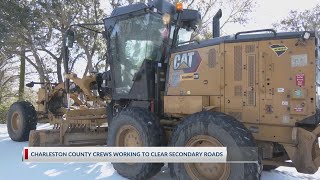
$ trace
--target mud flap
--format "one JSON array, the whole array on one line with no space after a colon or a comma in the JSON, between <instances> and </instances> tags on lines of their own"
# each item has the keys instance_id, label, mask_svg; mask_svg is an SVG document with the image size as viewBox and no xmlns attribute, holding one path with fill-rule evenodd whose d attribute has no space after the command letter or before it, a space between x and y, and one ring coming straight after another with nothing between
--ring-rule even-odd
<instances>
[{"instance_id":1,"label":"mud flap","mask_svg":"<svg viewBox=\"0 0 320 180\"><path fill-rule=\"evenodd\" d=\"M284 147L289 156L296 168L298 172L311 174L315 173L318 169L320 165L320 151L318 143L318 138L320 134L320 127L319 125L316 129L311 132L306 130L302 128L296 128L293 132L292 137L295 142L296 140L296 145L283 144Z\"/></svg>"}]
</instances>

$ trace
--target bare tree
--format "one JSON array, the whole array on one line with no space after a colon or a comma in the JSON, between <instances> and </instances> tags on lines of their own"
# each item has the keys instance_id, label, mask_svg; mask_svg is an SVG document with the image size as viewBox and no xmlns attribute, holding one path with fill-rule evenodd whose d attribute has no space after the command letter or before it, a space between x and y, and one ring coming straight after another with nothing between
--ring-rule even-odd
<instances>
[{"instance_id":1,"label":"bare tree","mask_svg":"<svg viewBox=\"0 0 320 180\"><path fill-rule=\"evenodd\" d=\"M44 19L47 23L42 32L46 34L46 39L40 43L38 50L46 53L49 57L56 61L56 71L54 72L57 76L59 82L63 81L62 75L63 45L63 40L64 34L71 24L82 23L90 23L95 22L101 19L102 15L102 11L99 7L99 0L74 0L66 1L62 0L56 1L43 0L37 2L39 6L38 7L44 16ZM92 62L92 58L97 48L95 44L96 38L89 32L81 33L85 30L79 31L77 29L77 37L83 35L82 39L83 38L87 40L85 42L79 38L76 40L80 42L73 51L74 56L69 63L71 70L78 59L84 58L83 54L86 55L87 61L87 69L90 69Z\"/></svg>"},{"instance_id":2,"label":"bare tree","mask_svg":"<svg viewBox=\"0 0 320 180\"><path fill-rule=\"evenodd\" d=\"M18 68L15 64L17 64L17 61L13 61L9 58L4 55L5 54L0 54L0 104L5 102L9 99L16 96L17 95L17 91L13 89L12 89L14 81L19 77L18 74L15 73Z\"/></svg>"},{"instance_id":3,"label":"bare tree","mask_svg":"<svg viewBox=\"0 0 320 180\"><path fill-rule=\"evenodd\" d=\"M313 8L309 10L305 10L301 12L300 12L296 10L290 11L289 15L283 19L279 22L272 25L276 28L276 29L286 31L304 31L308 30L313 31L319 31L320 27L320 5L318 4Z\"/></svg>"}]
</instances>

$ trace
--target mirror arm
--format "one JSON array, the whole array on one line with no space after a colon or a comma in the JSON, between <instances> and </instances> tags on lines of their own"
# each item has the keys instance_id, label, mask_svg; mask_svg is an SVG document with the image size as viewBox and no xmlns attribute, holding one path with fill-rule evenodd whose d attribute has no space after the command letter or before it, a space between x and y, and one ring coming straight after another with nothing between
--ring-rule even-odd
<instances>
[{"instance_id":1,"label":"mirror arm","mask_svg":"<svg viewBox=\"0 0 320 180\"><path fill-rule=\"evenodd\" d=\"M177 18L177 22L174 30L173 37L172 47L176 46L178 38L178 32L180 28L181 24L181 13L183 12L179 11L178 14Z\"/></svg>"},{"instance_id":2,"label":"mirror arm","mask_svg":"<svg viewBox=\"0 0 320 180\"><path fill-rule=\"evenodd\" d=\"M77 25L78 26L85 29L98 33L102 34L102 32L100 31L95 30L87 27L83 25L79 25L81 24Z\"/></svg>"}]
</instances>

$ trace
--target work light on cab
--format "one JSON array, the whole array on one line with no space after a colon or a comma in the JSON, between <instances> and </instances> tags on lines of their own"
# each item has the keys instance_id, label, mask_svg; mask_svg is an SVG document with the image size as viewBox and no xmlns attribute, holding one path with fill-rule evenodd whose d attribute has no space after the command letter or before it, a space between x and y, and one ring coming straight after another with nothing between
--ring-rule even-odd
<instances>
[{"instance_id":1,"label":"work light on cab","mask_svg":"<svg viewBox=\"0 0 320 180\"><path fill-rule=\"evenodd\" d=\"M306 31L302 33L304 34L302 36L303 40L308 40L310 38L311 34L310 32Z\"/></svg>"},{"instance_id":2,"label":"work light on cab","mask_svg":"<svg viewBox=\"0 0 320 180\"><path fill-rule=\"evenodd\" d=\"M176 5L176 11L183 11L183 6L182 2L177 2Z\"/></svg>"}]
</instances>

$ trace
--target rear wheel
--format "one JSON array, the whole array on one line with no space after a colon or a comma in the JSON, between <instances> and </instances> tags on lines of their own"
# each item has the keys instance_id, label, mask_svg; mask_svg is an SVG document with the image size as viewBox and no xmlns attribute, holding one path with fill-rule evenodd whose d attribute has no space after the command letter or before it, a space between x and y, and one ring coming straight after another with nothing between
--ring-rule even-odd
<instances>
[{"instance_id":1,"label":"rear wheel","mask_svg":"<svg viewBox=\"0 0 320 180\"><path fill-rule=\"evenodd\" d=\"M14 141L27 141L29 138L29 134L31 130L35 130L36 129L37 119L37 115L35 109L31 103L24 101L18 101L20 102L16 102L11 105L7 114L7 127L10 138Z\"/></svg>"},{"instance_id":2,"label":"rear wheel","mask_svg":"<svg viewBox=\"0 0 320 180\"><path fill-rule=\"evenodd\" d=\"M171 172L175 175L177 179L186 179L205 180L218 179L222 180L227 179L259 179L261 172L261 162L258 158L258 153L252 134L243 126L244 125L232 117L218 112L199 112L185 118L177 127L173 132L170 144L172 146L211 147L227 146L228 160L247 160L244 157L256 156L257 163L197 163L171 164L169 165Z\"/></svg>"},{"instance_id":3,"label":"rear wheel","mask_svg":"<svg viewBox=\"0 0 320 180\"><path fill-rule=\"evenodd\" d=\"M227 179L229 175L230 171L230 164L216 163L217 164L211 163L187 163L183 165L186 170L188 175L193 179ZM195 147L222 147L223 145L215 138L211 136L205 135L197 135L193 137L188 141L187 140L186 146Z\"/></svg>"},{"instance_id":4,"label":"rear wheel","mask_svg":"<svg viewBox=\"0 0 320 180\"><path fill-rule=\"evenodd\" d=\"M145 109L141 108L126 108L119 113L116 117L114 117L109 127L107 145L110 146L131 147L138 146L138 147L147 146L145 147L163 146L164 138L164 132L162 127L158 119L150 112ZM153 176L158 173L163 165L163 163L113 163L114 169L121 175L130 179L147 179Z\"/></svg>"}]
</instances>

